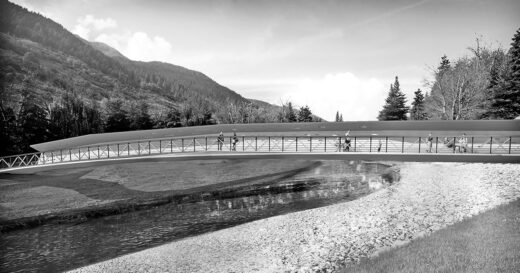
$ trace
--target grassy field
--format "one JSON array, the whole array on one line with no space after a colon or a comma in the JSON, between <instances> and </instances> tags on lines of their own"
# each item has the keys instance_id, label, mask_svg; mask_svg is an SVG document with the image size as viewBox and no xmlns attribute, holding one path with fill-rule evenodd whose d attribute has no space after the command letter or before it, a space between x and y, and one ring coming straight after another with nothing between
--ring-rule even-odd
<instances>
[{"instance_id":1,"label":"grassy field","mask_svg":"<svg viewBox=\"0 0 520 273\"><path fill-rule=\"evenodd\" d=\"M455 224L428 236L415 240L408 244L382 253L376 257L365 260L359 264L344 268L341 272L429 272L519 272L520 268L520 199L509 204L498 207L492 210Z\"/></svg>"}]
</instances>

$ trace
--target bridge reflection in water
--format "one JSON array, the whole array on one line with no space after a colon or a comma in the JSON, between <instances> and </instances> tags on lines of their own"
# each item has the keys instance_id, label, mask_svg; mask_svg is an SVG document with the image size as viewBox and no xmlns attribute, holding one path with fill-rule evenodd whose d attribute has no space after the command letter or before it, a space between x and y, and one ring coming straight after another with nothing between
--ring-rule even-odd
<instances>
[{"instance_id":1,"label":"bridge reflection in water","mask_svg":"<svg viewBox=\"0 0 520 273\"><path fill-rule=\"evenodd\" d=\"M302 172L291 177L279 179L269 183L255 183L240 187L234 187L208 193L195 192L184 202L173 203L145 210L93 219L79 224L46 225L34 228L9 232L2 235L1 241L3 249L0 260L2 269L9 272L20 270L27 272L50 271L59 271L71 269L162 244L186 237L204 233L268 217L352 200L369 193L372 186L383 183L381 175L389 166L377 163L361 163L353 161L334 161L317 161L313 168Z\"/></svg>"},{"instance_id":2,"label":"bridge reflection in water","mask_svg":"<svg viewBox=\"0 0 520 273\"><path fill-rule=\"evenodd\" d=\"M0 169L19 168L40 165L49 165L61 163L147 156L165 154L178 154L211 152L222 153L226 152L271 153L325 153L342 152L372 154L412 154L503 155L520 155L520 136L488 136L468 135L465 142L461 143L458 136L450 136L436 137L430 142L424 137L388 136L371 135L350 137L350 144L347 152L345 148L345 136L240 136L235 144L232 136L225 138L220 150L216 137L198 137L157 139L131 142L99 144L89 146L11 156L0 158Z\"/></svg>"}]
</instances>

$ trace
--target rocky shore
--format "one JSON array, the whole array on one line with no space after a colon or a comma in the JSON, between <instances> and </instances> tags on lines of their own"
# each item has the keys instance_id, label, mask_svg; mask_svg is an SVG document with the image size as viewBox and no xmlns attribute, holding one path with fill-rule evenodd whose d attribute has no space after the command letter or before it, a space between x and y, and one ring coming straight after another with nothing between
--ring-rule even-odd
<instances>
[{"instance_id":1,"label":"rocky shore","mask_svg":"<svg viewBox=\"0 0 520 273\"><path fill-rule=\"evenodd\" d=\"M331 272L348 263L356 262L365 257L369 257L392 247L425 235L494 207L520 198L520 164L410 163L401 163L401 182L354 201L265 219L226 229L174 242L78 269L74 272L288 272Z\"/></svg>"}]
</instances>

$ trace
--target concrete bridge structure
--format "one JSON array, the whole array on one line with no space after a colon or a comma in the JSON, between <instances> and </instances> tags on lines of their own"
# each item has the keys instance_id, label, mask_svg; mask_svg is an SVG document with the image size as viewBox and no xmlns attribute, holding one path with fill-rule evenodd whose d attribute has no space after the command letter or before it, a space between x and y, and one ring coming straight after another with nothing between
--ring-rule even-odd
<instances>
[{"instance_id":1,"label":"concrete bridge structure","mask_svg":"<svg viewBox=\"0 0 520 273\"><path fill-rule=\"evenodd\" d=\"M38 152L0 158L0 172L33 172L53 168L61 168L133 161L154 160L233 159L257 159L266 158L354 160L407 161L499 162L520 163L520 119L506 121L407 121L316 123L243 124L218 125L97 134L78 137L32 145ZM221 150L216 139L221 131L225 134ZM347 131L349 131L350 149L345 152L344 145ZM459 140L464 132L467 142L460 145ZM427 140L429 132L432 136L431 149ZM238 142L233 146L235 133Z\"/></svg>"}]
</instances>

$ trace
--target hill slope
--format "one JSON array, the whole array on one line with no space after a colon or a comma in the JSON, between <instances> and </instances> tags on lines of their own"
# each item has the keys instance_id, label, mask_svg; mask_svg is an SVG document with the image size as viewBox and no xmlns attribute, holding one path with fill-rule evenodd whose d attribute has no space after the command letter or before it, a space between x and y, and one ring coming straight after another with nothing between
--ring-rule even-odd
<instances>
[{"instance_id":1,"label":"hill slope","mask_svg":"<svg viewBox=\"0 0 520 273\"><path fill-rule=\"evenodd\" d=\"M57 103L64 94L72 92L84 101L100 103L101 109L105 109L106 100L120 99L126 102L126 107L130 109L133 102L148 102L150 115L160 117L173 110L183 113L190 109L192 113L184 117L186 123L209 117L216 122L226 123L244 121L245 107L253 107L256 113L262 113L262 107L231 90L219 84L202 73L166 63L156 62L140 62L130 60L114 49L102 43L88 42L71 33L56 22L4 0L0 0L0 68L2 87L2 103L16 109L24 93L33 95L41 105L51 105ZM266 120L265 115L257 114L259 121ZM277 108L269 107L270 111Z\"/></svg>"}]
</instances>

